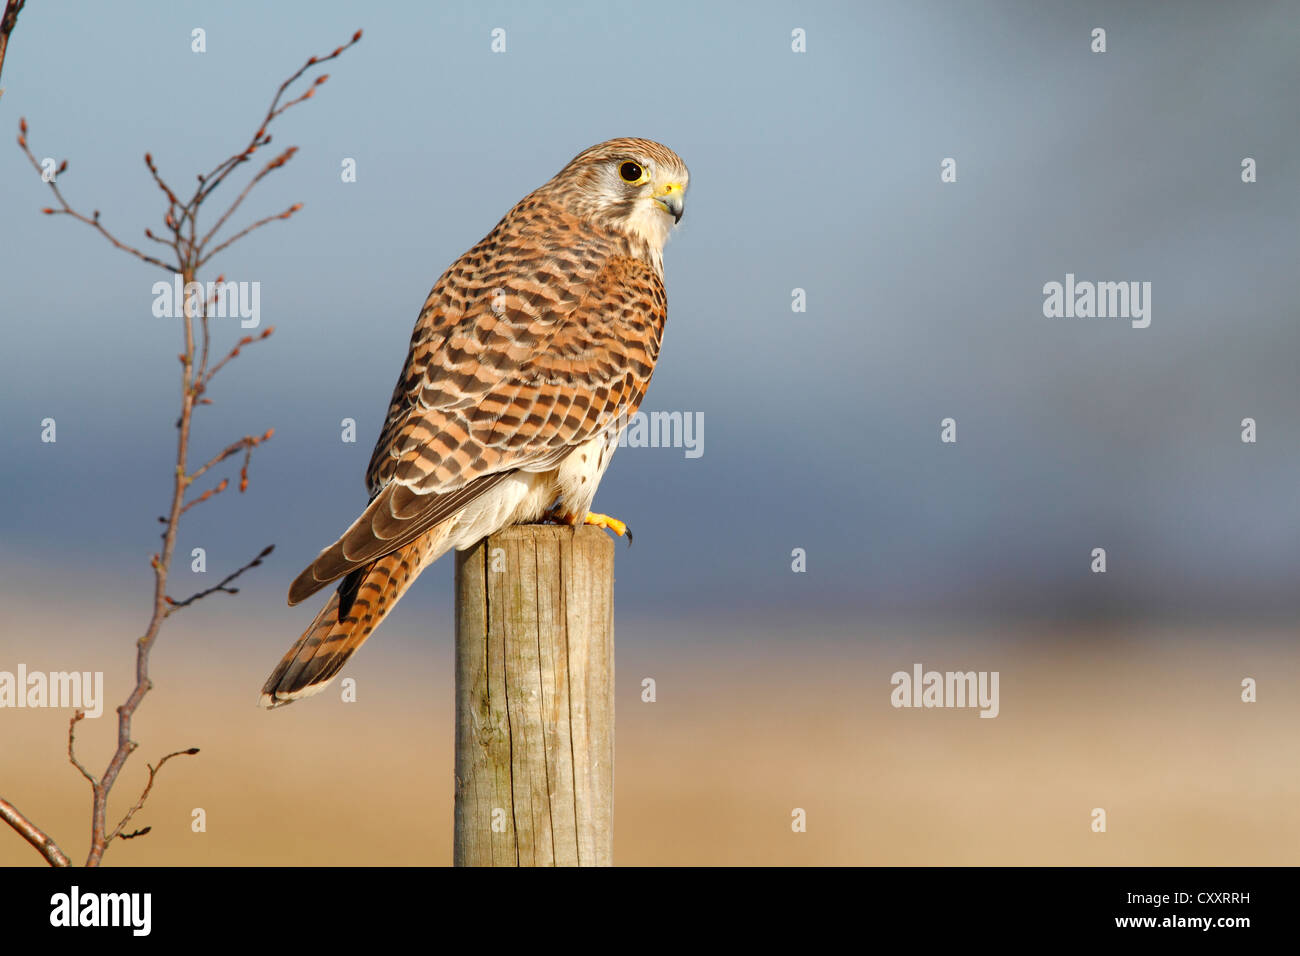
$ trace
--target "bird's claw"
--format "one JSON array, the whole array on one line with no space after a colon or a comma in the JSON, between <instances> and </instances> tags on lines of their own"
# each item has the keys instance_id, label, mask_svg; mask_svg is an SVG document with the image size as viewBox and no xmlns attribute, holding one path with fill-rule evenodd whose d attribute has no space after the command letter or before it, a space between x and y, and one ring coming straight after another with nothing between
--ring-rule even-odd
<instances>
[{"instance_id":1,"label":"bird's claw","mask_svg":"<svg viewBox=\"0 0 1300 956\"><path fill-rule=\"evenodd\" d=\"M583 524L590 525L610 530L620 537L626 537L630 547L633 536L626 523L605 514L588 512L583 520Z\"/></svg>"}]
</instances>

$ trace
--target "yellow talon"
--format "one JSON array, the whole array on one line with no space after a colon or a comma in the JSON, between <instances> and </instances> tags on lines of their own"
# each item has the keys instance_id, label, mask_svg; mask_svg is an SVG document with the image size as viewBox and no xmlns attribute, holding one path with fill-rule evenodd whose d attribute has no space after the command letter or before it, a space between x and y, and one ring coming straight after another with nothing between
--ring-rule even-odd
<instances>
[{"instance_id":1,"label":"yellow talon","mask_svg":"<svg viewBox=\"0 0 1300 956\"><path fill-rule=\"evenodd\" d=\"M592 525L613 531L618 536L628 536L630 541L631 536L625 523L617 519L604 514L588 512L582 522L587 525Z\"/></svg>"}]
</instances>

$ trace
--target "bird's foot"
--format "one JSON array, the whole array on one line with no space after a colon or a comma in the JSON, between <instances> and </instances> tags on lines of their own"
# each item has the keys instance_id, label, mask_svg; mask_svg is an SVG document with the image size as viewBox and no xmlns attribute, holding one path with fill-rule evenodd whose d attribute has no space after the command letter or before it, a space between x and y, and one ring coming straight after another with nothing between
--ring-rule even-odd
<instances>
[{"instance_id":1,"label":"bird's foot","mask_svg":"<svg viewBox=\"0 0 1300 956\"><path fill-rule=\"evenodd\" d=\"M625 522L601 513L588 512L580 523L613 531L618 537L626 537L630 547L632 541L632 533ZM565 516L565 520L572 524L578 524L574 516Z\"/></svg>"},{"instance_id":2,"label":"bird's foot","mask_svg":"<svg viewBox=\"0 0 1300 956\"><path fill-rule=\"evenodd\" d=\"M554 508L546 512L539 520L541 524L564 524L570 526L589 525L613 531L618 537L626 537L630 546L633 536L631 531L625 522L601 513L588 512L580 521L575 514L566 512L560 508Z\"/></svg>"}]
</instances>

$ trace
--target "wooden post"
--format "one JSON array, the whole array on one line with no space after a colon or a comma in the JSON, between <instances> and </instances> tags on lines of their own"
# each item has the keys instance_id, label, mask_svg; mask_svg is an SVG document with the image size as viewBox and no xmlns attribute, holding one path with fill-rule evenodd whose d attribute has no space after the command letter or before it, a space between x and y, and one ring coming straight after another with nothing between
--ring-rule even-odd
<instances>
[{"instance_id":1,"label":"wooden post","mask_svg":"<svg viewBox=\"0 0 1300 956\"><path fill-rule=\"evenodd\" d=\"M614 710L613 540L596 527L521 525L509 527L456 556L456 751L454 863L458 866L612 865Z\"/></svg>"}]
</instances>

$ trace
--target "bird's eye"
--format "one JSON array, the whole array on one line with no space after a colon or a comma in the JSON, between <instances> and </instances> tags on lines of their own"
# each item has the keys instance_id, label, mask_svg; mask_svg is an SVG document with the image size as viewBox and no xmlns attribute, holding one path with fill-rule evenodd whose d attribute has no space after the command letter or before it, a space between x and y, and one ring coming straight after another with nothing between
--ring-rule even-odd
<instances>
[{"instance_id":1,"label":"bird's eye","mask_svg":"<svg viewBox=\"0 0 1300 956\"><path fill-rule=\"evenodd\" d=\"M638 164L634 162L629 161L623 163L620 167L619 171L621 177L625 182L632 183L638 182L644 175L642 167Z\"/></svg>"}]
</instances>

